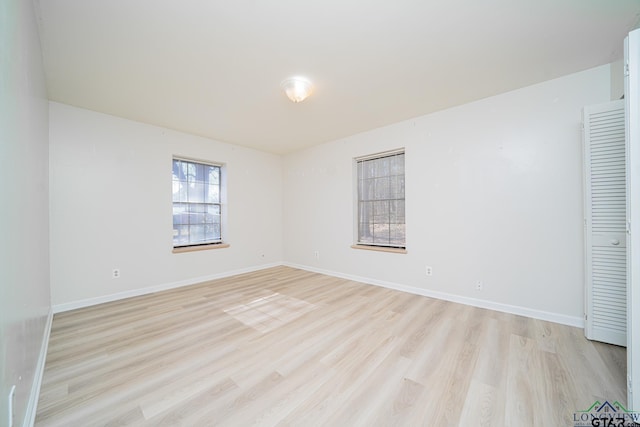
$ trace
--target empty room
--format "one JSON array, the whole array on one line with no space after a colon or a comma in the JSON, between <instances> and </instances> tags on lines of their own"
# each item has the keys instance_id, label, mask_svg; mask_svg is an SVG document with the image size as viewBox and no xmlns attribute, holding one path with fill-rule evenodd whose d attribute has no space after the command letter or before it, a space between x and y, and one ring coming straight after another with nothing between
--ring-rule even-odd
<instances>
[{"instance_id":1,"label":"empty room","mask_svg":"<svg viewBox=\"0 0 640 427\"><path fill-rule=\"evenodd\" d=\"M336 1L301 1L0 0L0 145L3 242L0 263L0 426L548 426L636 425L640 420L640 274L640 235L632 225L640 222L640 0Z\"/></svg>"}]
</instances>

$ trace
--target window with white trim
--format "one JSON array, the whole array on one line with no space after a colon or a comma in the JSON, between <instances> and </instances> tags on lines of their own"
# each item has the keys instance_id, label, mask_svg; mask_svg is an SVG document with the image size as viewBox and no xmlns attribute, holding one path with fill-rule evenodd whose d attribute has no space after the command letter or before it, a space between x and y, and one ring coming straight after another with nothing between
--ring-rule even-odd
<instances>
[{"instance_id":1,"label":"window with white trim","mask_svg":"<svg viewBox=\"0 0 640 427\"><path fill-rule=\"evenodd\" d=\"M178 158L174 158L172 171L173 215L173 248L219 244L222 244L222 231L221 227L222 219L221 193L222 169L221 165Z\"/></svg>"},{"instance_id":2,"label":"window with white trim","mask_svg":"<svg viewBox=\"0 0 640 427\"><path fill-rule=\"evenodd\" d=\"M357 176L357 245L373 246L406 249L405 216L405 185L404 162L405 156L404 149L356 158Z\"/></svg>"}]
</instances>

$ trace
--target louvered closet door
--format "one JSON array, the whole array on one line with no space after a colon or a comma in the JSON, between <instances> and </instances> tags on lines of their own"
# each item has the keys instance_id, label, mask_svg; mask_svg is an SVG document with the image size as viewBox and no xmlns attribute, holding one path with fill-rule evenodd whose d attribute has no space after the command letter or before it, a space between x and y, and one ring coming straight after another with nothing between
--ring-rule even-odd
<instances>
[{"instance_id":1,"label":"louvered closet door","mask_svg":"<svg viewBox=\"0 0 640 427\"><path fill-rule=\"evenodd\" d=\"M625 127L624 100L593 106L585 107L583 112L585 173L585 200L586 282L587 280L585 335L590 339L620 345L626 345L626 218Z\"/></svg>"}]
</instances>

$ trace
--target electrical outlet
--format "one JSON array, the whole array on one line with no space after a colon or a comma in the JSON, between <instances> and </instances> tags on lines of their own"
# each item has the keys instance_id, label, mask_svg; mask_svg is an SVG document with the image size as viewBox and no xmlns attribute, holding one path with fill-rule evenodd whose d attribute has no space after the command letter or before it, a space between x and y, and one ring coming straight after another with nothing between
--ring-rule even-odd
<instances>
[{"instance_id":1,"label":"electrical outlet","mask_svg":"<svg viewBox=\"0 0 640 427\"><path fill-rule=\"evenodd\" d=\"M15 395L16 385L12 385L8 398L8 425L9 427L13 427L14 413L13 415L14 407Z\"/></svg>"},{"instance_id":2,"label":"electrical outlet","mask_svg":"<svg viewBox=\"0 0 640 427\"><path fill-rule=\"evenodd\" d=\"M320 255L319 251L315 250L317 251L314 251L314 255L316 260L319 260L320 256Z\"/></svg>"},{"instance_id":3,"label":"electrical outlet","mask_svg":"<svg viewBox=\"0 0 640 427\"><path fill-rule=\"evenodd\" d=\"M483 290L483 283L481 281L477 281L475 287L476 290L481 291Z\"/></svg>"},{"instance_id":4,"label":"electrical outlet","mask_svg":"<svg viewBox=\"0 0 640 427\"><path fill-rule=\"evenodd\" d=\"M120 275L120 270L116 268L112 270L112 278L115 279L119 279L121 274Z\"/></svg>"},{"instance_id":5,"label":"electrical outlet","mask_svg":"<svg viewBox=\"0 0 640 427\"><path fill-rule=\"evenodd\" d=\"M432 276L433 274L433 270L431 266L426 266L426 276Z\"/></svg>"}]
</instances>

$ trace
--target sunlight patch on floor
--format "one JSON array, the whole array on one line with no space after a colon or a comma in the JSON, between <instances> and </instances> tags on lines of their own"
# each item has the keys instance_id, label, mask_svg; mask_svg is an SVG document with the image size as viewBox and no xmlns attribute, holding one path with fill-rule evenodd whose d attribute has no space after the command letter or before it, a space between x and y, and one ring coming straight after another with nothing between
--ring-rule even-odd
<instances>
[{"instance_id":1,"label":"sunlight patch on floor","mask_svg":"<svg viewBox=\"0 0 640 427\"><path fill-rule=\"evenodd\" d=\"M317 308L315 305L299 299L274 292L267 296L255 299L249 303L237 305L227 309L223 311L246 325L264 333L271 331Z\"/></svg>"}]
</instances>

